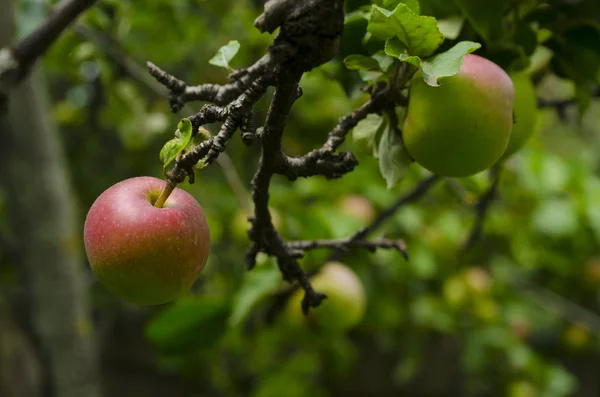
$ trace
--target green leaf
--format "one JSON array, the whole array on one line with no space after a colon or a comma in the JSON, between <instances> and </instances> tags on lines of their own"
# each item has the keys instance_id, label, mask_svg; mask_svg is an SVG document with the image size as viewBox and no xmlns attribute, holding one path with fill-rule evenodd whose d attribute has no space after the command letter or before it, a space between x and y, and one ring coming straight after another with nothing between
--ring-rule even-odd
<instances>
[{"instance_id":1,"label":"green leaf","mask_svg":"<svg viewBox=\"0 0 600 397\"><path fill-rule=\"evenodd\" d=\"M412 161L405 149L399 134L391 126L387 125L380 140L378 153L379 157L379 163L380 171L387 183L387 188L390 189L399 183L405 176Z\"/></svg>"},{"instance_id":2,"label":"green leaf","mask_svg":"<svg viewBox=\"0 0 600 397\"><path fill-rule=\"evenodd\" d=\"M226 45L220 48L215 55L209 61L210 64L221 67L231 70L229 63L234 57L240 49L240 42L233 40Z\"/></svg>"},{"instance_id":3,"label":"green leaf","mask_svg":"<svg viewBox=\"0 0 600 397\"><path fill-rule=\"evenodd\" d=\"M459 35L463 27L464 23L464 18L458 15L456 15L443 19L438 20L438 27L443 35L446 39L455 40Z\"/></svg>"},{"instance_id":4,"label":"green leaf","mask_svg":"<svg viewBox=\"0 0 600 397\"><path fill-rule=\"evenodd\" d=\"M366 118L362 120L356 125L352 131L353 142L357 147L359 151L371 153L375 153L375 139L378 133L384 126L384 119L380 115L374 114L369 114Z\"/></svg>"},{"instance_id":5,"label":"green leaf","mask_svg":"<svg viewBox=\"0 0 600 397\"><path fill-rule=\"evenodd\" d=\"M384 50L387 55L398 58L401 61L410 63L420 68L421 63L421 59L417 56L411 56L406 53L406 48L402 42L398 38L394 37L386 41L385 48Z\"/></svg>"},{"instance_id":6,"label":"green leaf","mask_svg":"<svg viewBox=\"0 0 600 397\"><path fill-rule=\"evenodd\" d=\"M378 63L379 67L383 72L387 72L391 66L392 64L393 66L394 59L391 57L385 54L384 51L379 51L374 54L370 57L373 58Z\"/></svg>"},{"instance_id":7,"label":"green leaf","mask_svg":"<svg viewBox=\"0 0 600 397\"><path fill-rule=\"evenodd\" d=\"M458 73L463 62L465 55L473 52L481 47L481 44L469 41L463 41L454 45L452 48L429 59L422 61L421 66L423 73L423 77L426 83L431 86L439 86L438 79L452 76Z\"/></svg>"},{"instance_id":8,"label":"green leaf","mask_svg":"<svg viewBox=\"0 0 600 397\"><path fill-rule=\"evenodd\" d=\"M349 24L358 21L364 20L368 20L370 15L371 9L370 5L365 5L356 10L349 13L345 16L344 24Z\"/></svg>"},{"instance_id":9,"label":"green leaf","mask_svg":"<svg viewBox=\"0 0 600 397\"><path fill-rule=\"evenodd\" d=\"M186 118L181 120L175 133L175 137L166 143L161 150L159 155L164 169L184 150L190 141L192 134L192 126L190 120Z\"/></svg>"},{"instance_id":10,"label":"green leaf","mask_svg":"<svg viewBox=\"0 0 600 397\"><path fill-rule=\"evenodd\" d=\"M483 37L486 42L491 43L501 38L504 34L504 30L502 17L509 4L509 0L480 1L482 0L453 0L461 10L477 33Z\"/></svg>"},{"instance_id":11,"label":"green leaf","mask_svg":"<svg viewBox=\"0 0 600 397\"><path fill-rule=\"evenodd\" d=\"M233 300L233 306L232 313L228 321L229 326L234 327L238 326L247 318L251 311L257 304L277 290L281 282L281 275L274 260L269 258L264 265L255 267L252 271L246 273L244 279L243 283Z\"/></svg>"},{"instance_id":12,"label":"green leaf","mask_svg":"<svg viewBox=\"0 0 600 397\"><path fill-rule=\"evenodd\" d=\"M373 10L366 30L376 37L383 40L388 40L396 36L406 47L408 54L421 57L426 57L432 55L441 44L444 38L438 28L435 18L426 16L420 16L416 14L404 3L400 3L393 11L389 11L383 8L377 6L373 6Z\"/></svg>"},{"instance_id":13,"label":"green leaf","mask_svg":"<svg viewBox=\"0 0 600 397\"><path fill-rule=\"evenodd\" d=\"M197 297L193 297L180 300L163 310L148 323L145 333L147 339L154 345L165 353L177 354L213 346L226 331L226 321L229 314L229 306L226 301Z\"/></svg>"},{"instance_id":14,"label":"green leaf","mask_svg":"<svg viewBox=\"0 0 600 397\"><path fill-rule=\"evenodd\" d=\"M415 14L419 15L420 13L420 5L418 0L384 0L383 3L383 7L387 9L392 9L396 7L399 3L403 3L407 5Z\"/></svg>"},{"instance_id":15,"label":"green leaf","mask_svg":"<svg viewBox=\"0 0 600 397\"><path fill-rule=\"evenodd\" d=\"M379 70L379 63L373 58L358 54L350 55L344 59L344 63L349 70Z\"/></svg>"},{"instance_id":16,"label":"green leaf","mask_svg":"<svg viewBox=\"0 0 600 397\"><path fill-rule=\"evenodd\" d=\"M372 71L358 70L359 74L362 81L367 82L374 82L380 79L383 75L383 73L379 71Z\"/></svg>"}]
</instances>

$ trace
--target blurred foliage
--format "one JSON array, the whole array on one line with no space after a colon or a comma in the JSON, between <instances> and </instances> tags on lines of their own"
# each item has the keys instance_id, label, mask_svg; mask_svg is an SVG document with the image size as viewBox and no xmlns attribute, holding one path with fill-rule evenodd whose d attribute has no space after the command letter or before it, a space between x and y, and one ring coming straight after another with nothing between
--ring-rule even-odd
<instances>
[{"instance_id":1,"label":"blurred foliage","mask_svg":"<svg viewBox=\"0 0 600 397\"><path fill-rule=\"evenodd\" d=\"M239 216L250 197L236 197L217 163L198 172L196 184L180 186L196 197L208 215L213 244L208 266L191 293L179 302L151 309L126 307L96 284L91 285L98 315L135 311L143 314L146 328L137 333L155 350L151 364L157 373L174 374L197 390L225 396L387 396L391 395L549 397L595 395L581 368L600 370L600 102L592 99L592 88L600 78L600 4L595 0L567 1L508 0L489 2L465 0L420 0L421 14L436 17L445 39L442 51L465 39L483 44L479 53L510 69L531 69L539 96L547 100L578 99L562 115L553 108L541 109L539 133L503 166L498 198L489 209L482 240L466 255L458 254L474 223L474 205L490 184L487 173L439 182L421 201L401 208L376 234L405 239L411 261L392 251L349 251L342 260L361 277L368 299L365 319L348 333L334 335L289 328L278 320L290 292L271 258L261 257L254 271L245 271L244 254L249 245ZM102 45L87 40L74 28L63 35L43 60L54 104L53 113L61 131L76 188L81 220L96 197L106 188L123 179L139 175L163 176L158 153L185 114L171 115L167 102L135 78ZM77 22L102 36L142 67L149 60L191 84L227 82L228 70L208 63L221 47L233 40L240 42L239 53L226 64L235 69L249 64L266 52L273 36L261 34L252 26L263 2L246 0L152 0L148 1L102 0ZM279 214L281 234L288 239L344 238L366 224L370 208L339 205L348 196L364 197L376 211L391 205L429 173L412 165L400 183L389 190L372 153L356 150L360 166L340 180L302 179L292 183L276 177L271 190L271 207ZM350 0L340 56L302 78L303 96L294 106L284 137L285 151L294 156L320 146L337 120L369 99L362 91L364 74L344 67L343 59L349 55L371 56L381 50L382 42L367 34L367 21L358 14L371 7L369 0ZM246 148L236 136L226 150L246 187L258 162L259 146ZM49 2L21 1L20 36L33 28L45 14ZM308 270L317 270L331 254L326 249L309 252L301 264ZM256 109L257 120L263 120L269 101L263 100ZM372 0L390 10L400 1ZM3 266L1 283L14 282ZM348 139L343 150L354 150L355 141Z\"/></svg>"}]
</instances>

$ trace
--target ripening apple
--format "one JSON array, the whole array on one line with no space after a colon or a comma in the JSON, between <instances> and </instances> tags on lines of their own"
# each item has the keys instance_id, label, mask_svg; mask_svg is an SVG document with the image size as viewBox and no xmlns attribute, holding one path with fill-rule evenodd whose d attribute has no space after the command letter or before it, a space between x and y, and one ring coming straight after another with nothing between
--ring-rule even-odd
<instances>
[{"instance_id":1,"label":"ripening apple","mask_svg":"<svg viewBox=\"0 0 600 397\"><path fill-rule=\"evenodd\" d=\"M478 295L483 295L488 293L491 291L493 284L493 280L489 274L486 270L480 267L471 267L465 271L464 276L465 282L471 291Z\"/></svg>"},{"instance_id":2,"label":"ripening apple","mask_svg":"<svg viewBox=\"0 0 600 397\"><path fill-rule=\"evenodd\" d=\"M536 130L538 113L536 92L530 77L525 72L515 72L510 75L512 80L515 92L514 105L514 122L508 146L501 159L506 159L523 147L528 140L529 140Z\"/></svg>"},{"instance_id":3,"label":"ripening apple","mask_svg":"<svg viewBox=\"0 0 600 397\"><path fill-rule=\"evenodd\" d=\"M352 269L339 262L328 262L323 267L310 281L315 290L326 294L327 298L318 307L310 309L309 313L306 317L301 310L301 302L304 296L304 292L301 288L295 292L288 302L286 310L286 319L292 326L316 325L319 330L332 333L344 332L356 325L363 319L366 308L366 295L361 281Z\"/></svg>"},{"instance_id":4,"label":"ripening apple","mask_svg":"<svg viewBox=\"0 0 600 397\"><path fill-rule=\"evenodd\" d=\"M153 177L134 177L115 184L102 193L92 205L87 215L84 228L84 238L85 248L91 268L102 285L122 299L142 305L156 305L173 301L190 289L206 265L210 249L210 235L206 217L200 205L190 194L176 187L161 208L153 206L167 182Z\"/></svg>"},{"instance_id":5,"label":"ripening apple","mask_svg":"<svg viewBox=\"0 0 600 397\"><path fill-rule=\"evenodd\" d=\"M417 163L435 174L451 177L464 177L476 174L494 165L502 156L507 148L511 133L513 121L514 87L509 75L498 65L478 55L467 54L457 75L440 79L438 87L429 86L423 79L421 71L417 72L411 82L409 102L403 128L403 138L407 151Z\"/></svg>"},{"instance_id":6,"label":"ripening apple","mask_svg":"<svg viewBox=\"0 0 600 397\"><path fill-rule=\"evenodd\" d=\"M369 200L362 196L354 194L350 194L342 197L339 202L340 209L345 214L365 224L373 221L377 214L375 209Z\"/></svg>"}]
</instances>

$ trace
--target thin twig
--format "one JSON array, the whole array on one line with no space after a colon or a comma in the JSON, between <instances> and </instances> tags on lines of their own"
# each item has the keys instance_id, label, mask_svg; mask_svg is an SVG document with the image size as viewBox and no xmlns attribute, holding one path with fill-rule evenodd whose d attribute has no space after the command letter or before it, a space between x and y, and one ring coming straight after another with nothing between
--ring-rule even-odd
<instances>
[{"instance_id":1,"label":"thin twig","mask_svg":"<svg viewBox=\"0 0 600 397\"><path fill-rule=\"evenodd\" d=\"M498 192L498 188L500 180L501 168L495 167L489 170L489 172L491 183L489 187L480 198L475 206L476 217L474 226L469 236L462 246L460 252L463 254L467 252L478 242L482 235L484 223L491 204L496 198Z\"/></svg>"},{"instance_id":2,"label":"thin twig","mask_svg":"<svg viewBox=\"0 0 600 397\"><path fill-rule=\"evenodd\" d=\"M354 241L351 237L343 239L325 240L318 240L296 241L288 242L287 246L292 249L305 251L325 248L342 250L347 251L353 248L357 248L366 249L374 253L379 248L384 249L394 249L401 253L408 260L408 256L405 244L403 240L391 240L383 238L375 241L362 241L360 240Z\"/></svg>"},{"instance_id":3,"label":"thin twig","mask_svg":"<svg viewBox=\"0 0 600 397\"><path fill-rule=\"evenodd\" d=\"M50 15L31 33L12 46L9 54L4 53L6 58L14 57L13 62L0 62L0 92L11 86L19 83L22 79L26 77L29 71L38 58L42 56L61 34L81 13L85 11L94 4L97 0L63 0L51 10Z\"/></svg>"},{"instance_id":4,"label":"thin twig","mask_svg":"<svg viewBox=\"0 0 600 397\"><path fill-rule=\"evenodd\" d=\"M128 75L156 96L168 98L169 90L150 76L140 62L137 62L120 44L120 43L104 32L100 32L81 23L77 23L74 27L75 32L79 34L82 38L91 42L102 49L105 54ZM238 199L241 208L248 209L248 204L250 196L249 192L245 187L231 159L226 153L222 153L216 160L217 164L220 166L227 181L230 187ZM193 114L195 112L188 103L179 113ZM216 112L219 109L212 109Z\"/></svg>"},{"instance_id":5,"label":"thin twig","mask_svg":"<svg viewBox=\"0 0 600 397\"><path fill-rule=\"evenodd\" d=\"M362 241L381 226L384 222L392 216L402 207L418 200L428 192L440 178L436 174L424 179L416 185L414 189L409 192L389 207L379 213L372 223L358 231L349 239L351 242ZM332 260L339 260L346 252L342 250L336 250L329 259Z\"/></svg>"}]
</instances>

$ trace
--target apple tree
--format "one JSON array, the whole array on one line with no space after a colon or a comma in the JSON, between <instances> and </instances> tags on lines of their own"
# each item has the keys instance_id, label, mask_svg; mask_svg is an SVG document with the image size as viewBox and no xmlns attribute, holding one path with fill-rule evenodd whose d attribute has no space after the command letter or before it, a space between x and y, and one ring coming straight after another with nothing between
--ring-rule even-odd
<instances>
[{"instance_id":1,"label":"apple tree","mask_svg":"<svg viewBox=\"0 0 600 397\"><path fill-rule=\"evenodd\" d=\"M600 58L600 8L594 0L564 1L501 0L490 2L467 0L293 0L197 2L153 0L142 5L116 1L98 2L54 43L44 61L55 103L54 114L62 129L73 181L82 200L82 219L105 190L127 178L145 175L163 179L159 212L184 189L201 204L210 233L210 253L193 287L165 306L133 308L109 292L112 280L93 284L92 293L101 319L130 310L143 316L136 342L143 351L142 336L157 350L156 370L176 375L194 390L206 390L215 395L423 395L592 396L599 386L589 370L599 368L599 317L600 180L597 174ZM140 279L129 267L139 257L160 267L143 293L161 293L153 284L190 264L189 257L142 255L133 241L147 235L177 236L180 230L158 219L149 230L88 226L99 235L119 235L111 244L133 259L109 263L130 272L118 281L122 296L138 292ZM95 269L102 259L88 249L89 264ZM157 204L154 196L143 204Z\"/></svg>"}]
</instances>

